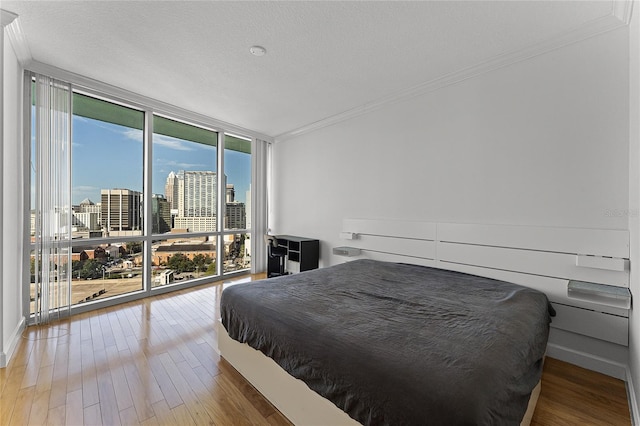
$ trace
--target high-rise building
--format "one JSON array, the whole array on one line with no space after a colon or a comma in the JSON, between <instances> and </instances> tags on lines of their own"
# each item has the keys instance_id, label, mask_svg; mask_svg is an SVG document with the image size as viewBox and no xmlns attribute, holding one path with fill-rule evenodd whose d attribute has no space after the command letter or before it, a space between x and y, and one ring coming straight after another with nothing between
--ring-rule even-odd
<instances>
[{"instance_id":1,"label":"high-rise building","mask_svg":"<svg viewBox=\"0 0 640 426\"><path fill-rule=\"evenodd\" d=\"M127 189L101 189L101 218L103 229L106 235L116 236L135 235L140 235L142 232L142 216L141 212L142 204L142 195L140 192Z\"/></svg>"},{"instance_id":2,"label":"high-rise building","mask_svg":"<svg viewBox=\"0 0 640 426\"><path fill-rule=\"evenodd\" d=\"M178 204L179 216L186 217L211 217L215 216L216 209L217 179L217 173L209 171L182 171L178 174L183 178L179 180L179 202Z\"/></svg>"},{"instance_id":3,"label":"high-rise building","mask_svg":"<svg viewBox=\"0 0 640 426\"><path fill-rule=\"evenodd\" d=\"M166 181L165 188L165 196L170 206L170 209L178 209L178 193L179 189L178 176L172 171L168 176Z\"/></svg>"},{"instance_id":4,"label":"high-rise building","mask_svg":"<svg viewBox=\"0 0 640 426\"><path fill-rule=\"evenodd\" d=\"M79 207L80 212L83 213L96 213L100 214L101 203L96 203L98 204L93 203L90 199L86 198L84 200L80 202Z\"/></svg>"},{"instance_id":5,"label":"high-rise building","mask_svg":"<svg viewBox=\"0 0 640 426\"><path fill-rule=\"evenodd\" d=\"M74 229L81 230L100 230L101 225L99 221L99 215L96 213L78 212L74 212L72 219L72 225Z\"/></svg>"},{"instance_id":6,"label":"high-rise building","mask_svg":"<svg viewBox=\"0 0 640 426\"><path fill-rule=\"evenodd\" d=\"M152 233L156 234L169 232L171 228L171 211L169 202L162 194L152 194Z\"/></svg>"},{"instance_id":7,"label":"high-rise building","mask_svg":"<svg viewBox=\"0 0 640 426\"><path fill-rule=\"evenodd\" d=\"M234 184L227 184L226 187L226 203L231 203L235 201L235 189Z\"/></svg>"},{"instance_id":8,"label":"high-rise building","mask_svg":"<svg viewBox=\"0 0 640 426\"><path fill-rule=\"evenodd\" d=\"M73 211L72 224L75 230L100 230L102 226L101 219L101 203L96 204L86 197L78 206L73 206Z\"/></svg>"},{"instance_id":9,"label":"high-rise building","mask_svg":"<svg viewBox=\"0 0 640 426\"><path fill-rule=\"evenodd\" d=\"M173 218L174 228L188 229L192 232L215 231L217 222L216 214L217 202L217 173L212 171L179 171L175 176L174 186L177 180L177 215ZM174 197L174 206L176 201Z\"/></svg>"},{"instance_id":10,"label":"high-rise building","mask_svg":"<svg viewBox=\"0 0 640 426\"><path fill-rule=\"evenodd\" d=\"M236 201L226 203L225 229L246 229L246 211L245 204L241 202L234 202Z\"/></svg>"}]
</instances>

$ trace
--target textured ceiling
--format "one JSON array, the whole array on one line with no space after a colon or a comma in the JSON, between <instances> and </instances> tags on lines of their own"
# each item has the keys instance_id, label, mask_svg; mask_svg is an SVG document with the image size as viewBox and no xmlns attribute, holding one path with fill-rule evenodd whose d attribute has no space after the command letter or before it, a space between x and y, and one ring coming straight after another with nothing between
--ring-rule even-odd
<instances>
[{"instance_id":1,"label":"textured ceiling","mask_svg":"<svg viewBox=\"0 0 640 426\"><path fill-rule=\"evenodd\" d=\"M95 1L21 1L3 1L1 7L18 15L33 60L47 64L271 136L277 136L379 100L415 86L550 39L611 14L612 1L521 1L325 2ZM249 47L256 44L266 47L267 55L257 58L249 53Z\"/></svg>"}]
</instances>

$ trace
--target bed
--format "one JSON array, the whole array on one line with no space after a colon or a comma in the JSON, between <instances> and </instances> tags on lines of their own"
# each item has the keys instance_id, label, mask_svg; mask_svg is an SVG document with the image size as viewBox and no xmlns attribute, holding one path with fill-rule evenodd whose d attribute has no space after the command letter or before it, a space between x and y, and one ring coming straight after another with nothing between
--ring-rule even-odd
<instances>
[{"instance_id":1,"label":"bed","mask_svg":"<svg viewBox=\"0 0 640 426\"><path fill-rule=\"evenodd\" d=\"M543 292L511 283L459 272L410 264L361 259L326 268L262 281L232 286L224 290L221 301L221 325L218 329L220 352L295 424L424 424L471 425L520 424L531 409L530 399L537 396L553 309ZM318 400L307 406L304 397Z\"/></svg>"}]
</instances>

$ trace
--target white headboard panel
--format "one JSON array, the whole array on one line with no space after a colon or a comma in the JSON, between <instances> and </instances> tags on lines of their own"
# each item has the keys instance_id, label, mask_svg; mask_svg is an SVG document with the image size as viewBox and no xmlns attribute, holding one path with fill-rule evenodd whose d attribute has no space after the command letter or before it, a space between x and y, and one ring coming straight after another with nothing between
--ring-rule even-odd
<instances>
[{"instance_id":1,"label":"white headboard panel","mask_svg":"<svg viewBox=\"0 0 640 426\"><path fill-rule=\"evenodd\" d=\"M436 266L436 223L431 222L407 221L394 221L370 219L344 219L342 230L354 234L355 239L349 240L346 244L351 247L355 247L365 251L363 256L372 259L386 261L414 263L426 266Z\"/></svg>"},{"instance_id":2,"label":"white headboard panel","mask_svg":"<svg viewBox=\"0 0 640 426\"><path fill-rule=\"evenodd\" d=\"M629 270L617 271L595 268L589 268L576 265L577 255L573 254L541 251L515 248L510 248L438 241L438 261L445 263L453 263L464 264L502 270L520 272L537 275L590 282L622 287L629 287Z\"/></svg>"},{"instance_id":3,"label":"white headboard panel","mask_svg":"<svg viewBox=\"0 0 640 426\"><path fill-rule=\"evenodd\" d=\"M374 219L344 219L343 224L343 230L360 234L384 236L403 238L429 240L436 241L437 223L433 222L417 221L397 221Z\"/></svg>"},{"instance_id":4,"label":"white headboard panel","mask_svg":"<svg viewBox=\"0 0 640 426\"><path fill-rule=\"evenodd\" d=\"M501 225L464 224L370 219L343 219L342 231L354 234L354 239L344 241L344 245L360 248L362 257L380 260L412 263L469 273L512 282L545 292L558 313L551 323L553 327L621 345L628 345L628 310L605 302L576 298L568 294L569 279L624 288L629 288L629 231Z\"/></svg>"},{"instance_id":5,"label":"white headboard panel","mask_svg":"<svg viewBox=\"0 0 640 426\"><path fill-rule=\"evenodd\" d=\"M629 231L574 228L541 227L527 226L438 223L437 228L438 240L445 242L459 242L471 244L528 249L542 251L602 256L609 256L629 259Z\"/></svg>"}]
</instances>

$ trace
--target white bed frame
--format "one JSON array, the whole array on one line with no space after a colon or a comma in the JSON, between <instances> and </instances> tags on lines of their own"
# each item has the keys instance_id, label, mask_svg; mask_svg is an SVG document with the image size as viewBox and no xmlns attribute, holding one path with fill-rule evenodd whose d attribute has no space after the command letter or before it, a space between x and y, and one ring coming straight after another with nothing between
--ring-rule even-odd
<instances>
[{"instance_id":1,"label":"white bed frame","mask_svg":"<svg viewBox=\"0 0 640 426\"><path fill-rule=\"evenodd\" d=\"M361 424L350 417L335 405L312 390L302 381L291 376L270 358L246 344L240 343L230 337L222 324L218 321L218 347L222 356L239 372L294 425L315 426L356 426ZM540 381L532 392L525 415L520 425L529 426L537 403L541 388Z\"/></svg>"},{"instance_id":2,"label":"white bed frame","mask_svg":"<svg viewBox=\"0 0 640 426\"><path fill-rule=\"evenodd\" d=\"M625 288L629 288L629 236L627 231L586 229L440 223L416 221L396 221L372 219L344 219L341 235L353 235L353 239L342 241L343 245L361 249L360 256L349 258L334 258L332 263L359 258L412 263L452 270L508 281L534 288L546 293L557 312L551 327L589 339L596 339L606 345L628 346L628 322L629 310L612 305L606 298L585 300L570 297L567 291L568 280L577 280ZM272 360L247 345L231 339L220 322L217 329L219 350L222 356L250 382L292 422L297 425L355 425L359 424L332 403L309 389L305 383L292 377ZM530 424L541 387L540 382L532 393L522 425Z\"/></svg>"}]
</instances>

